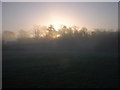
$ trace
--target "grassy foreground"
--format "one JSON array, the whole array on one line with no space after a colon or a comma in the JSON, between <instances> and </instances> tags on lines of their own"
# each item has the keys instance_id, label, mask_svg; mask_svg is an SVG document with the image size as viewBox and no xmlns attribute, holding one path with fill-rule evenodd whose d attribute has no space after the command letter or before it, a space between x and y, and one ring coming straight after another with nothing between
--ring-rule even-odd
<instances>
[{"instance_id":1,"label":"grassy foreground","mask_svg":"<svg viewBox=\"0 0 120 90\"><path fill-rule=\"evenodd\" d=\"M3 88L109 88L114 88L118 87L118 59L116 54L116 56L114 55L82 55L78 53L79 54L68 54L64 53L60 54L52 53L53 54L48 53L44 54L33 54L26 56L28 55L24 53L22 56L22 52L16 52L12 53L12 51L8 52L9 51L5 52L4 50L3 55Z\"/></svg>"}]
</instances>

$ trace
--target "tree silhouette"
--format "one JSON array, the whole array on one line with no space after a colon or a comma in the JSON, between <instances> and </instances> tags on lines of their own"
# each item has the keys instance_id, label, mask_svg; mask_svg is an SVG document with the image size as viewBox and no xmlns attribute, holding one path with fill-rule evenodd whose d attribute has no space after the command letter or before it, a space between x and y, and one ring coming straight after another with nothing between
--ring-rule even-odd
<instances>
[{"instance_id":1,"label":"tree silhouette","mask_svg":"<svg viewBox=\"0 0 120 90\"><path fill-rule=\"evenodd\" d=\"M49 40L50 39L55 38L57 35L57 33L53 25L50 25L47 29L48 32L46 36Z\"/></svg>"},{"instance_id":2,"label":"tree silhouette","mask_svg":"<svg viewBox=\"0 0 120 90\"><path fill-rule=\"evenodd\" d=\"M68 32L68 30L67 26L63 25L61 25L61 26L58 32L59 32L59 34L63 37L65 37Z\"/></svg>"},{"instance_id":3,"label":"tree silhouette","mask_svg":"<svg viewBox=\"0 0 120 90\"><path fill-rule=\"evenodd\" d=\"M29 35L27 31L21 29L20 31L19 29L18 38L18 39L23 40L29 38Z\"/></svg>"},{"instance_id":4,"label":"tree silhouette","mask_svg":"<svg viewBox=\"0 0 120 90\"><path fill-rule=\"evenodd\" d=\"M40 37L40 25L34 25L33 31L33 35L36 40L38 40Z\"/></svg>"},{"instance_id":5,"label":"tree silhouette","mask_svg":"<svg viewBox=\"0 0 120 90\"><path fill-rule=\"evenodd\" d=\"M80 35L83 37L88 35L87 30L89 30L85 27L82 27L81 31L80 29Z\"/></svg>"},{"instance_id":6,"label":"tree silhouette","mask_svg":"<svg viewBox=\"0 0 120 90\"><path fill-rule=\"evenodd\" d=\"M16 40L16 36L14 32L10 31L4 31L2 35L2 38L5 43L7 42Z\"/></svg>"}]
</instances>

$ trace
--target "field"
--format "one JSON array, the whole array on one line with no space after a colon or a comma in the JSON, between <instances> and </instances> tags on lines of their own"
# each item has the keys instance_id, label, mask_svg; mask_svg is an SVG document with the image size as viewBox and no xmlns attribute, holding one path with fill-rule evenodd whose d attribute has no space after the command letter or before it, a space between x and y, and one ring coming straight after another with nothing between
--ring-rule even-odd
<instances>
[{"instance_id":1,"label":"field","mask_svg":"<svg viewBox=\"0 0 120 90\"><path fill-rule=\"evenodd\" d=\"M75 53L49 53L39 54L41 53L35 54L30 54L30 52L26 53L18 51L3 51L3 88L50 88L109 88L114 88L118 87L118 61L117 54L115 55L100 54L96 55L95 54L83 55Z\"/></svg>"},{"instance_id":2,"label":"field","mask_svg":"<svg viewBox=\"0 0 120 90\"><path fill-rule=\"evenodd\" d=\"M117 32L99 32L92 35L93 36L88 35L84 36L76 35L72 36L68 35L69 37L66 36L64 37L53 39L49 38L31 39L30 38L26 39L19 39L14 42L9 42L7 43L3 42L2 52L3 64L2 62L3 70L3 88L118 88L118 41Z\"/></svg>"}]
</instances>

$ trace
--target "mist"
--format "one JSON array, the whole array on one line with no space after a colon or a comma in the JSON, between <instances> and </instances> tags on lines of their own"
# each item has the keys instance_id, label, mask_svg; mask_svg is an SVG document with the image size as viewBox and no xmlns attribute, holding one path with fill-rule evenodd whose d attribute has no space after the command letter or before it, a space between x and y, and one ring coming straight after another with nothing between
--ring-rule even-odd
<instances>
[{"instance_id":1,"label":"mist","mask_svg":"<svg viewBox=\"0 0 120 90\"><path fill-rule=\"evenodd\" d=\"M10 31L4 31L3 34L3 49L11 51L14 50L19 49L17 50L27 52L36 53L46 53L50 52L57 53L61 53L66 52L70 53L93 54L98 53L115 54L117 53L118 37L118 32L116 31L108 31L97 29L96 29L93 31L89 31L86 27L80 28L79 28L76 26L68 27L63 25L58 31L56 30L55 30L54 26L50 25L49 27L45 27L44 25L44 28L40 26L35 26L31 32L33 33L23 30L19 30L17 33ZM7 49L5 48L8 47Z\"/></svg>"},{"instance_id":2,"label":"mist","mask_svg":"<svg viewBox=\"0 0 120 90\"><path fill-rule=\"evenodd\" d=\"M3 68L3 88L19 87L30 88L34 87L39 88L57 88L59 87L64 88L68 88L72 87L76 88L78 87L80 88L85 87L92 88L92 87L96 88L103 87L101 88L111 87L115 88L118 87L118 60L117 62L118 54L118 36L119 32L117 31L109 31L98 29L96 29L93 31L88 30L86 27L80 28L78 26L68 27L64 25L57 31L52 24L48 27L44 26L34 26L32 30L32 31L19 30L17 33L10 31L4 31L3 34L2 46Z\"/></svg>"}]
</instances>

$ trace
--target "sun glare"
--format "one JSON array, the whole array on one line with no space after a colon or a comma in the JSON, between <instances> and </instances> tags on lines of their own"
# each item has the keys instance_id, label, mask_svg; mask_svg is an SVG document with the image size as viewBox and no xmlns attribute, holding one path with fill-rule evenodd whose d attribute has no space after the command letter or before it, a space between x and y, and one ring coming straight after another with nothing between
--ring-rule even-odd
<instances>
[{"instance_id":1,"label":"sun glare","mask_svg":"<svg viewBox=\"0 0 120 90\"><path fill-rule=\"evenodd\" d=\"M60 37L60 33L59 35L58 33L57 38Z\"/></svg>"},{"instance_id":2,"label":"sun glare","mask_svg":"<svg viewBox=\"0 0 120 90\"><path fill-rule=\"evenodd\" d=\"M55 24L53 25L56 31L58 31L60 27L60 25L59 24Z\"/></svg>"},{"instance_id":3,"label":"sun glare","mask_svg":"<svg viewBox=\"0 0 120 90\"><path fill-rule=\"evenodd\" d=\"M47 24L47 25L52 24L54 27L56 31L60 31L59 30L61 26L62 25L71 26L71 22L73 22L73 20L69 18L72 18L68 16L61 13L59 15L59 11L58 13L55 12L51 12L49 15L50 18L48 19Z\"/></svg>"}]
</instances>

